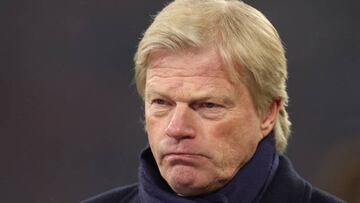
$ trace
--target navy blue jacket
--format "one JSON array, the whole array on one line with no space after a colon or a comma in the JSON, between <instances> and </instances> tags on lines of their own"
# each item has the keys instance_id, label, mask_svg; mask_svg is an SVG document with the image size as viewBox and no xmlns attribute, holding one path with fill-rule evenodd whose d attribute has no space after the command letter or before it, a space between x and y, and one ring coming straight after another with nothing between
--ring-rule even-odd
<instances>
[{"instance_id":1,"label":"navy blue jacket","mask_svg":"<svg viewBox=\"0 0 360 203\"><path fill-rule=\"evenodd\" d=\"M272 181L269 186L260 202L263 203L336 203L345 202L329 194L314 187L296 173L288 159L284 156L280 156L279 162L279 166ZM133 185L117 188L107 192L88 200L82 203L140 203L138 192L138 184L133 184Z\"/></svg>"},{"instance_id":2,"label":"navy blue jacket","mask_svg":"<svg viewBox=\"0 0 360 203\"><path fill-rule=\"evenodd\" d=\"M288 203L339 203L343 201L327 193L316 188L299 176L292 166L290 161L284 156L276 153L272 136L267 136L259 145L255 154L251 160L241 168L234 178L223 188L213 193L206 195L195 197L181 197L175 194L163 179L159 173L150 149L145 150L142 154L140 163L139 176L139 183L114 189L84 201L83 203L159 203L163 202L170 203L191 203L196 202L207 203L211 202L224 203Z\"/></svg>"}]
</instances>

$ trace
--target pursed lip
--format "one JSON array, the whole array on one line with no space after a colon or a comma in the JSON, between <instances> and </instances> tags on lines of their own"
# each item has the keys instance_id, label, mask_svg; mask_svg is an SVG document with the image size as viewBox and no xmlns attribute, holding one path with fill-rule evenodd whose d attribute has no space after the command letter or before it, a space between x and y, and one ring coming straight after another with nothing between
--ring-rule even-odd
<instances>
[{"instance_id":1,"label":"pursed lip","mask_svg":"<svg viewBox=\"0 0 360 203\"><path fill-rule=\"evenodd\" d=\"M208 156L198 153L181 152L170 152L168 153L164 153L162 157L163 159L167 157L172 157L176 158L174 157L183 158L197 158L195 157L209 158Z\"/></svg>"}]
</instances>

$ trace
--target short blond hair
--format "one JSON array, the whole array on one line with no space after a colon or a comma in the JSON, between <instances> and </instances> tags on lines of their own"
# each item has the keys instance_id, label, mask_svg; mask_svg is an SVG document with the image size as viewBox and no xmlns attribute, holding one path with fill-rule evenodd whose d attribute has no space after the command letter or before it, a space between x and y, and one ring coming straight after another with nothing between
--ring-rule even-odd
<instances>
[{"instance_id":1,"label":"short blond hair","mask_svg":"<svg viewBox=\"0 0 360 203\"><path fill-rule=\"evenodd\" d=\"M276 148L279 153L283 153L286 148L291 125L285 108L288 102L288 96L286 91L287 69L285 53L281 40L276 30L263 14L254 8L238 0L175 0L164 8L155 18L153 22L143 35L134 58L135 64L135 80L138 92L144 98L147 65L150 54L158 50L177 50L191 48L215 48L230 71L238 79L242 80L248 88L255 103L257 110L260 115L265 115L271 104L276 100L281 100L279 113L276 118L274 129Z\"/></svg>"}]
</instances>

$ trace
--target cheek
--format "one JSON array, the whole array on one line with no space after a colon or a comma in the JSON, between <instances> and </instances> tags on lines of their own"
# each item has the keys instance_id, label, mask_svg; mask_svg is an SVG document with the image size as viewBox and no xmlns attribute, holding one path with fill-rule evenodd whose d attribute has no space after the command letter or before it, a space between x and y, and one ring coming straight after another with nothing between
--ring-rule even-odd
<instances>
[{"instance_id":1,"label":"cheek","mask_svg":"<svg viewBox=\"0 0 360 203\"><path fill-rule=\"evenodd\" d=\"M241 119L233 119L226 121L219 124L210 129L213 136L213 140L209 141L212 143L215 154L219 163L226 165L230 167L237 167L244 162L248 160L252 156L255 151L258 141L259 141L258 136L259 132L254 123L250 118L248 121L241 121Z\"/></svg>"},{"instance_id":2,"label":"cheek","mask_svg":"<svg viewBox=\"0 0 360 203\"><path fill-rule=\"evenodd\" d=\"M145 115L145 120L146 130L150 146L152 144L159 134L159 122L155 119L152 117Z\"/></svg>"},{"instance_id":3,"label":"cheek","mask_svg":"<svg viewBox=\"0 0 360 203\"><path fill-rule=\"evenodd\" d=\"M208 132L208 134L212 134L214 139L218 140L220 145L221 142L222 143L227 143L230 145L234 144L232 143L237 143L244 139L247 135L248 134L248 130L245 123L240 123L242 122L237 121L237 119L228 119L230 120L222 121L222 122L215 125L211 128L208 130L213 132Z\"/></svg>"},{"instance_id":4,"label":"cheek","mask_svg":"<svg viewBox=\"0 0 360 203\"><path fill-rule=\"evenodd\" d=\"M159 154L158 153L159 143L161 140L161 128L158 127L159 123L156 119L149 117L145 115L145 119L146 131L149 145L155 159L157 163L159 163L159 159L158 158Z\"/></svg>"},{"instance_id":5,"label":"cheek","mask_svg":"<svg viewBox=\"0 0 360 203\"><path fill-rule=\"evenodd\" d=\"M155 155L157 150L160 146L160 143L162 139L163 139L165 135L165 131L167 127L167 119L165 118L158 118L153 116L145 115L146 128L146 132L148 137L148 141L151 148L154 154L155 152Z\"/></svg>"}]
</instances>

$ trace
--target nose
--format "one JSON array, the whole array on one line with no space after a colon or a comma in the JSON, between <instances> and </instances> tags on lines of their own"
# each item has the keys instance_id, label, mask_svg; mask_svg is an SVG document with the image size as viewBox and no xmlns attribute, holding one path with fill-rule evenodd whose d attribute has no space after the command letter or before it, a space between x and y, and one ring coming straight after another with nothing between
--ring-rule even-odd
<instances>
[{"instance_id":1,"label":"nose","mask_svg":"<svg viewBox=\"0 0 360 203\"><path fill-rule=\"evenodd\" d=\"M166 129L166 135L173 138L177 140L186 139L190 139L195 137L194 120L194 116L191 108L185 104L177 104L172 115L171 116L169 123Z\"/></svg>"}]
</instances>

